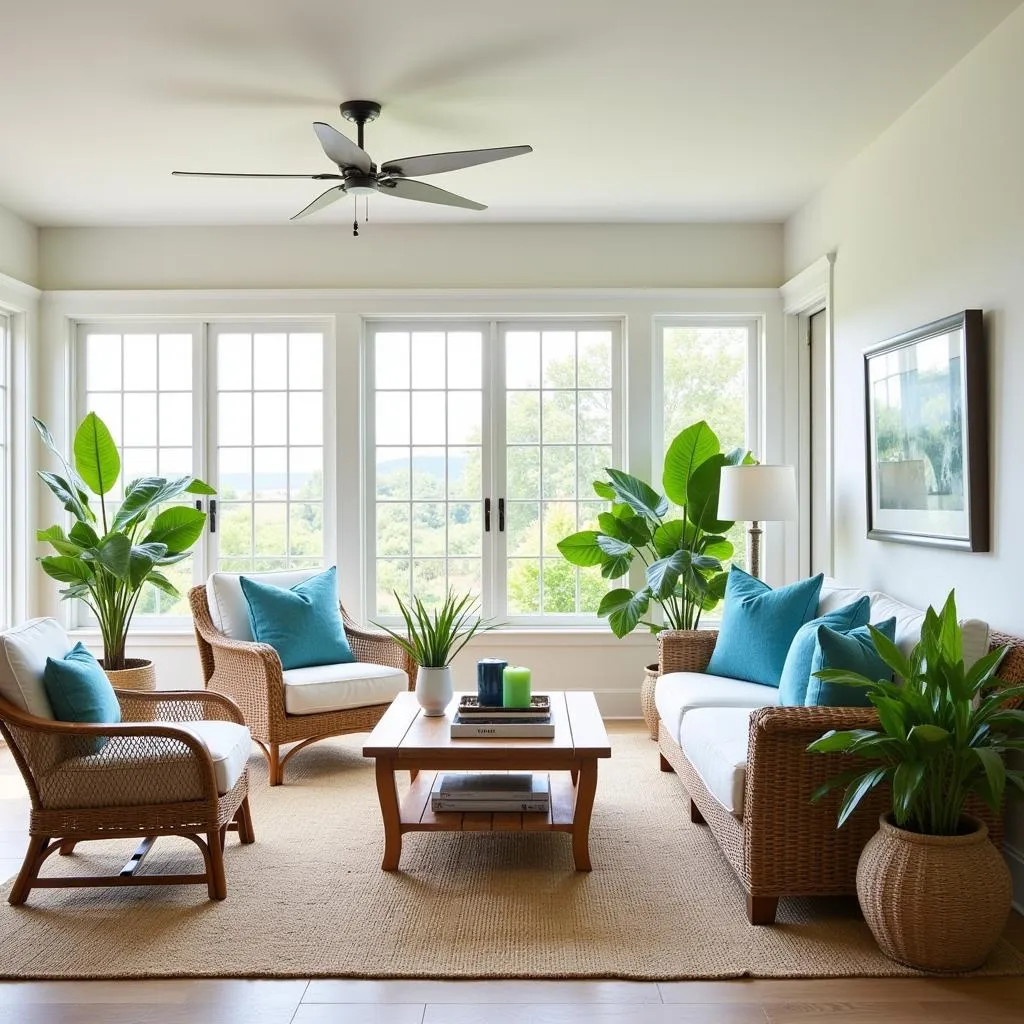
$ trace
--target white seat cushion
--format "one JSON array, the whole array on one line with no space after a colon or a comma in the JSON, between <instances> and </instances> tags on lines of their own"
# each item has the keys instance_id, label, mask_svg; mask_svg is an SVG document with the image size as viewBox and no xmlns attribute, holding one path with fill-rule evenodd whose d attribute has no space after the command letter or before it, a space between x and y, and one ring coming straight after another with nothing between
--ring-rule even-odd
<instances>
[{"instance_id":1,"label":"white seat cushion","mask_svg":"<svg viewBox=\"0 0 1024 1024\"><path fill-rule=\"evenodd\" d=\"M285 691L285 707L288 714L300 715L334 711L390 703L399 693L408 689L408 677L404 671L393 667L357 662L294 669L283 672Z\"/></svg>"},{"instance_id":2,"label":"white seat cushion","mask_svg":"<svg viewBox=\"0 0 1024 1024\"><path fill-rule=\"evenodd\" d=\"M322 572L324 568L312 568L271 572L249 573L244 574L223 572L212 573L207 582L207 599L213 623L220 632L232 639L249 642L254 640L249 621L248 605L242 591L240 581L241 575L269 584L289 589Z\"/></svg>"},{"instance_id":3,"label":"white seat cushion","mask_svg":"<svg viewBox=\"0 0 1024 1024\"><path fill-rule=\"evenodd\" d=\"M155 737L131 741L130 747L114 737L99 752L69 757L36 779L45 803L54 808L128 806L194 801L204 799L202 776L196 770L182 770L183 760L195 764L193 755L176 746L171 754L166 740ZM168 725L191 734L202 742L212 757L218 794L224 795L236 785L245 769L251 750L250 732L246 726L225 721L167 722L154 721L145 725ZM126 756L118 756L123 749Z\"/></svg>"},{"instance_id":4,"label":"white seat cushion","mask_svg":"<svg viewBox=\"0 0 1024 1024\"><path fill-rule=\"evenodd\" d=\"M48 657L62 659L72 646L64 628L54 618L35 618L0 634L0 695L21 710L38 717L52 720L54 716L43 683L43 675Z\"/></svg>"},{"instance_id":5,"label":"white seat cushion","mask_svg":"<svg viewBox=\"0 0 1024 1024\"><path fill-rule=\"evenodd\" d=\"M708 790L727 811L740 818L743 814L746 761L751 710L742 708L696 708L684 716L681 727L680 745L688 760L700 776Z\"/></svg>"},{"instance_id":6,"label":"white seat cushion","mask_svg":"<svg viewBox=\"0 0 1024 1024\"><path fill-rule=\"evenodd\" d=\"M206 720L189 723L174 723L175 727L189 732L203 742L213 761L218 793L224 795L236 785L245 769L251 750L251 737L248 727L234 722L214 720Z\"/></svg>"},{"instance_id":7,"label":"white seat cushion","mask_svg":"<svg viewBox=\"0 0 1024 1024\"><path fill-rule=\"evenodd\" d=\"M665 674L656 681L655 702L660 718L675 741L680 743L680 726L693 709L724 707L750 710L778 703L778 689L761 684L703 673L679 672Z\"/></svg>"}]
</instances>

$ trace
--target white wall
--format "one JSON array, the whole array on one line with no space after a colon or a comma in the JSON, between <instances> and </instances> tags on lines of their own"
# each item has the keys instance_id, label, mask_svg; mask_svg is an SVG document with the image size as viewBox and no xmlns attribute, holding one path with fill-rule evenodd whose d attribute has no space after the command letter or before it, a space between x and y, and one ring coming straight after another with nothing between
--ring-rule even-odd
<instances>
[{"instance_id":1,"label":"white wall","mask_svg":"<svg viewBox=\"0 0 1024 1024\"><path fill-rule=\"evenodd\" d=\"M6 208L0 205L0 274L32 286L38 285L39 257L39 233L37 228Z\"/></svg>"},{"instance_id":2,"label":"white wall","mask_svg":"<svg viewBox=\"0 0 1024 1024\"><path fill-rule=\"evenodd\" d=\"M829 250L836 249L834 307L836 381L835 410L836 575L885 590L915 604L938 602L955 586L961 613L986 619L996 628L1024 636L1024 548L1019 541L1019 524L1024 498L1024 477L1019 462L1024 431L1024 167L1024 7L1011 16L788 223L785 232L786 269L790 276ZM862 351L868 346L923 323L971 306L983 308L990 350L992 510L993 542L989 555L946 551L866 540ZM1010 841L1018 852L1018 902L1024 900L1024 808L1012 815Z\"/></svg>"},{"instance_id":3,"label":"white wall","mask_svg":"<svg viewBox=\"0 0 1024 1024\"><path fill-rule=\"evenodd\" d=\"M256 227L48 228L41 231L40 276L43 289L229 288L476 288L777 287L782 281L782 225L718 224L414 225L370 224L355 239L345 226L291 225Z\"/></svg>"}]
</instances>

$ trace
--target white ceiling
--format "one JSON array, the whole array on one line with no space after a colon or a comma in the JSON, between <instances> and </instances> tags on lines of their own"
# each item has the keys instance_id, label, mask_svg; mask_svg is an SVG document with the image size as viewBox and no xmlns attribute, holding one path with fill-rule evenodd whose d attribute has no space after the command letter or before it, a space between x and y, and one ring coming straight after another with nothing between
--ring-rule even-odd
<instances>
[{"instance_id":1,"label":"white ceiling","mask_svg":"<svg viewBox=\"0 0 1024 1024\"><path fill-rule=\"evenodd\" d=\"M431 178L430 182L490 205L479 214L382 197L371 200L370 220L617 221L782 220L882 131L1014 9L1022 0L376 0L55 0L31 3L5 0L0 26L0 202L40 225L282 223L322 190L316 181L229 182L170 178L171 169L313 173L330 170L310 124L321 119L355 132L337 113L342 99L371 98L384 104L382 119L368 127L366 147L377 162L417 153L529 143L534 154ZM308 221L350 221L351 203L341 202Z\"/></svg>"}]
</instances>

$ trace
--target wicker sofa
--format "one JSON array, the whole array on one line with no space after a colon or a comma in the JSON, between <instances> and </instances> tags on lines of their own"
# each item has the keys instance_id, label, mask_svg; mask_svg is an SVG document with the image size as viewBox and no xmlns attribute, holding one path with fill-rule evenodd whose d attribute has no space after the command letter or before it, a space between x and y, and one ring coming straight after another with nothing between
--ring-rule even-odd
<instances>
[{"instance_id":1,"label":"wicker sofa","mask_svg":"<svg viewBox=\"0 0 1024 1024\"><path fill-rule=\"evenodd\" d=\"M775 688L704 674L718 637L714 630L693 632L665 632L660 635L661 673L654 693L659 715L658 740L662 770L677 773L689 797L691 821L708 825L746 892L748 917L752 924L774 924L780 897L854 894L857 863L863 846L877 830L878 815L884 810L889 793L881 789L870 795L842 830L836 827L839 792L815 804L810 797L820 785L850 766L840 755L810 755L805 747L828 730L878 726L872 708L779 707ZM965 658L980 656L992 645L1012 647L1000 674L1010 682L1024 681L1024 640L990 632L985 622L964 621ZM896 616L898 646L908 651L919 638L923 613L876 591L871 593L871 621ZM818 614L843 606L865 593L826 579ZM1002 845L1002 820L981 805L972 809L986 821L994 844Z\"/></svg>"}]
</instances>

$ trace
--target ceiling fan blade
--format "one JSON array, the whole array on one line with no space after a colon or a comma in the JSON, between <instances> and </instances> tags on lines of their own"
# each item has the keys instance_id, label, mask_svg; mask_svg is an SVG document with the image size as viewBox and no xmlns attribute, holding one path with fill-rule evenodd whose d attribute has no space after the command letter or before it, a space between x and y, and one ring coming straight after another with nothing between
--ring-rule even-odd
<instances>
[{"instance_id":1,"label":"ceiling fan blade","mask_svg":"<svg viewBox=\"0 0 1024 1024\"><path fill-rule=\"evenodd\" d=\"M175 176L186 176L242 178L286 179L343 180L343 175L323 173L317 174L287 174L212 172L172 171L171 174Z\"/></svg>"},{"instance_id":2,"label":"ceiling fan blade","mask_svg":"<svg viewBox=\"0 0 1024 1024\"><path fill-rule=\"evenodd\" d=\"M328 158L336 164L343 168L354 168L368 175L372 169L372 161L367 153L344 135L328 124L320 122L314 122L313 128Z\"/></svg>"},{"instance_id":3,"label":"ceiling fan blade","mask_svg":"<svg viewBox=\"0 0 1024 1024\"><path fill-rule=\"evenodd\" d=\"M379 181L379 187L382 194L389 194L406 199L476 210L485 210L487 206L454 194L426 183L404 178Z\"/></svg>"},{"instance_id":4,"label":"ceiling fan blade","mask_svg":"<svg viewBox=\"0 0 1024 1024\"><path fill-rule=\"evenodd\" d=\"M343 185L336 185L324 192L308 205L289 219L294 220L302 218L333 203L345 195L345 189Z\"/></svg>"},{"instance_id":5,"label":"ceiling fan blade","mask_svg":"<svg viewBox=\"0 0 1024 1024\"><path fill-rule=\"evenodd\" d=\"M405 177L416 177L444 172L496 161L532 152L532 147L527 145L474 150L460 151L423 155L389 161L381 165L381 173L399 175Z\"/></svg>"}]
</instances>

